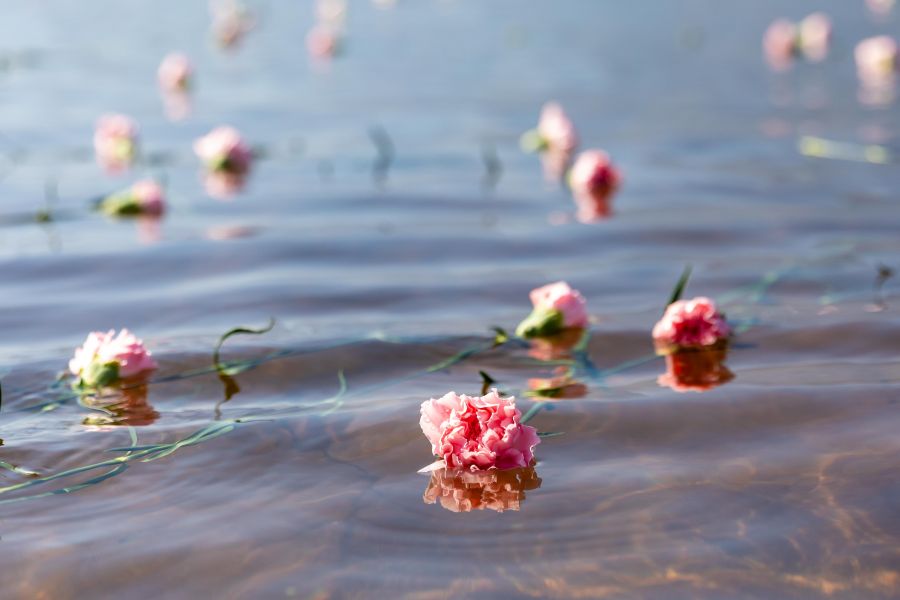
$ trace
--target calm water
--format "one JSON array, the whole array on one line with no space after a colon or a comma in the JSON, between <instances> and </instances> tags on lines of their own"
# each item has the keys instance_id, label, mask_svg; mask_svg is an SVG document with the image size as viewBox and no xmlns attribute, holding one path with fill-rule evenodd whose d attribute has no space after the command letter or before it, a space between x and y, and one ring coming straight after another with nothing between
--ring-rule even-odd
<instances>
[{"instance_id":1,"label":"calm water","mask_svg":"<svg viewBox=\"0 0 900 600\"><path fill-rule=\"evenodd\" d=\"M33 477L4 469L0 494L0 585L9 598L223 597L888 598L900 596L899 300L895 278L875 292L879 266L900 267L897 167L805 158L796 149L802 134L858 143L898 144L897 107L860 105L851 48L863 36L898 32L898 20L874 21L859 1L719 3L713 0L642 2L401 1L392 10L350 0L346 54L328 65L309 62L302 38L313 22L312 4L270 1L251 5L258 21L239 48L225 52L211 44L205 2L44 1L3 3L0 86L0 265L0 363L3 375L0 460L46 477L76 469L67 476L12 490ZM564 278L584 293L597 322L578 371L587 395L543 404L530 423L545 433L535 470L482 480L415 473L432 459L417 422L420 402L449 391L477 393L485 370L527 410L528 378L551 376L554 368L514 341L490 350L491 325L511 329L527 313L530 288ZM688 293L717 297L742 331L728 355L732 381L703 393L679 393L656 382L667 366L653 357L650 330L684 264L695 266ZM565 103L587 145L609 149L626 176L611 220L580 225L566 192L544 182L538 160L519 152L516 141L551 97ZM152 382L107 414L76 403L55 380L88 331L124 326L142 335L161 364ZM266 152L242 194L225 203L205 196L189 144L222 122L234 125ZM759 37L775 16L801 17L820 6L836 19L837 39L829 61L773 76L762 62ZM94 120L106 111L124 111L139 120L149 165L109 178L93 163L90 144ZM172 209L159 225L107 220L88 211L89 200L126 185L140 173L166 177ZM169 122L155 85L155 65L173 48L190 53L198 70L191 116ZM278 319L270 334L229 339L224 358L252 367L225 383L210 369L212 349L220 334L237 325L260 326ZM373 173L372 131L386 132L395 150L387 170ZM188 442L148 463L113 448ZM429 367L472 347L480 350L455 366L428 372ZM50 224L32 222L54 185ZM502 170L491 178L484 157L496 155ZM126 461L76 471L120 456Z\"/></svg>"}]
</instances>

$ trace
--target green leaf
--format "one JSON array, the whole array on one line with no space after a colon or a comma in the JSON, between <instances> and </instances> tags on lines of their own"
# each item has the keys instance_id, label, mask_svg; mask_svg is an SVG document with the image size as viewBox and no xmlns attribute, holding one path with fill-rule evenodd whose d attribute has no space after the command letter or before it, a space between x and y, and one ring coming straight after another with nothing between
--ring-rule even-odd
<instances>
[{"instance_id":1,"label":"green leaf","mask_svg":"<svg viewBox=\"0 0 900 600\"><path fill-rule=\"evenodd\" d=\"M490 388L492 384L496 383L496 380L492 378L489 374L482 370L479 370L479 374L482 378L482 382L481 395L485 395Z\"/></svg>"},{"instance_id":2,"label":"green leaf","mask_svg":"<svg viewBox=\"0 0 900 600\"><path fill-rule=\"evenodd\" d=\"M87 369L81 373L81 377L77 384L82 388L93 389L108 386L120 380L118 363L114 362L104 363L94 362L89 365Z\"/></svg>"},{"instance_id":3,"label":"green leaf","mask_svg":"<svg viewBox=\"0 0 900 600\"><path fill-rule=\"evenodd\" d=\"M499 327L494 327L490 328L495 332L495 334L493 342L493 346L496 347L505 344L509 339L509 335L503 328Z\"/></svg>"},{"instance_id":4,"label":"green leaf","mask_svg":"<svg viewBox=\"0 0 900 600\"><path fill-rule=\"evenodd\" d=\"M681 276L676 284L668 301L666 307L680 300L690 277L692 269L691 265L687 264Z\"/></svg>"},{"instance_id":5,"label":"green leaf","mask_svg":"<svg viewBox=\"0 0 900 600\"><path fill-rule=\"evenodd\" d=\"M247 327L237 327L228 331L220 337L215 347L213 355L213 362L218 372L227 372L227 367L220 361L220 354L222 347L226 340L235 335L243 334L260 335L271 331L274 327L276 322L274 318L270 317L269 323L265 327L255 329Z\"/></svg>"}]
</instances>

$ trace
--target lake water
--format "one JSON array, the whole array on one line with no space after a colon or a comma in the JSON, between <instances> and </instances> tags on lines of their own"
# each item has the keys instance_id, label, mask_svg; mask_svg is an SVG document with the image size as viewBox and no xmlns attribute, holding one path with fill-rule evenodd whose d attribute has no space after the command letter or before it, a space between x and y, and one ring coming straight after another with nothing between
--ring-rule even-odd
<instances>
[{"instance_id":1,"label":"lake water","mask_svg":"<svg viewBox=\"0 0 900 600\"><path fill-rule=\"evenodd\" d=\"M350 0L345 53L329 62L308 59L303 38L315 20L312 2L249 3L256 22L238 47L223 51L210 41L207 3L170 0L5 2L0 30L0 192L0 282L1 460L20 469L0 471L0 584L7 598L478 598L892 598L900 595L900 354L900 293L888 270L900 268L900 171L894 165L810 158L797 151L801 136L896 148L900 126L895 104L861 102L852 56L853 45L865 36L898 32L897 16L878 22L859 1L722 3L710 0L656 2L400 0L393 8ZM545 433L534 469L479 478L416 471L433 460L418 424L419 403L450 391L476 393L484 370L527 411L536 405L527 380L554 374L555 364L517 340L491 349L494 325L510 331L530 310L528 290L563 278L582 291L595 318L589 343L576 362L584 396L542 402L529 423ZM650 331L685 263L694 266L687 293L717 298L740 331L726 358L733 378L702 393L676 391L657 381L667 364L654 356ZM567 191L545 182L537 157L520 152L517 141L549 98L561 101L578 126L584 146L609 150L625 176L609 220L579 224ZM127 390L124 402L106 413L79 402L57 378L88 331L122 327L141 335L161 365L147 386ZM195 138L227 122L264 151L243 191L226 202L206 196L190 146ZM837 33L829 60L774 75L761 57L761 34L775 16L801 17L818 7L832 15ZM92 160L91 136L97 116L114 110L139 121L145 161L127 174L108 176ZM111 220L89 211L90 201L150 174L167 182L170 210L160 222ZM190 116L170 122L156 87L155 67L171 49L187 52L197 67ZM222 358L245 369L228 380L210 368L218 336L235 326L263 327L272 316L277 322L270 333L229 338Z\"/></svg>"}]
</instances>

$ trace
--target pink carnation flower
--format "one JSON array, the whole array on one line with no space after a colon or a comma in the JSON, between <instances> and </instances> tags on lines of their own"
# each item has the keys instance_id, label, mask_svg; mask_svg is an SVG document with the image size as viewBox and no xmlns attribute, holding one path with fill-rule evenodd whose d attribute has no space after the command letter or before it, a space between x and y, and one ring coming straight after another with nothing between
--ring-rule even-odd
<instances>
[{"instance_id":1,"label":"pink carnation flower","mask_svg":"<svg viewBox=\"0 0 900 600\"><path fill-rule=\"evenodd\" d=\"M889 36L877 36L863 40L856 46L854 55L859 76L863 83L876 85L892 81L900 63L900 53L897 42Z\"/></svg>"},{"instance_id":2,"label":"pink carnation flower","mask_svg":"<svg viewBox=\"0 0 900 600\"><path fill-rule=\"evenodd\" d=\"M536 310L556 310L563 314L563 327L568 328L583 328L588 326L588 317L586 301L578 291L570 287L566 282L561 281L537 288L531 291L529 297Z\"/></svg>"},{"instance_id":3,"label":"pink carnation flower","mask_svg":"<svg viewBox=\"0 0 900 600\"><path fill-rule=\"evenodd\" d=\"M221 126L195 141L193 147L196 154L203 162L208 171L217 172L224 172L239 175L247 173L250 168L252 160L252 152L237 130L228 126Z\"/></svg>"},{"instance_id":4,"label":"pink carnation flower","mask_svg":"<svg viewBox=\"0 0 900 600\"><path fill-rule=\"evenodd\" d=\"M93 371L92 367L98 367L110 364L116 364L118 371L118 376L122 378L130 377L156 368L157 364L141 340L137 338L126 329L122 329L117 336L114 329L105 333L101 332L93 332L89 334L81 347L76 350L74 356L69 363L69 370L75 375L83 379L86 384L91 385L96 382L84 379Z\"/></svg>"},{"instance_id":5,"label":"pink carnation flower","mask_svg":"<svg viewBox=\"0 0 900 600\"><path fill-rule=\"evenodd\" d=\"M138 126L131 118L120 114L109 114L101 117L97 123L93 139L95 151L98 161L101 165L110 170L120 170L130 165L135 159L137 151Z\"/></svg>"},{"instance_id":6,"label":"pink carnation flower","mask_svg":"<svg viewBox=\"0 0 900 600\"><path fill-rule=\"evenodd\" d=\"M621 177L616 167L612 164L609 155L599 150L590 150L581 153L576 160L569 174L569 185L578 209L578 219L584 222L589 222L609 215L611 210L609 205L612 195L620 185Z\"/></svg>"},{"instance_id":7,"label":"pink carnation flower","mask_svg":"<svg viewBox=\"0 0 900 600\"><path fill-rule=\"evenodd\" d=\"M159 66L158 71L158 77L159 83L162 89L168 92L181 92L187 90L190 86L193 68L189 59L184 54L176 53L171 53L165 57Z\"/></svg>"},{"instance_id":8,"label":"pink carnation flower","mask_svg":"<svg viewBox=\"0 0 900 600\"><path fill-rule=\"evenodd\" d=\"M561 106L555 102L548 102L542 108L537 129L538 133L548 150L567 153L574 152L580 142L574 125Z\"/></svg>"},{"instance_id":9,"label":"pink carnation flower","mask_svg":"<svg viewBox=\"0 0 900 600\"><path fill-rule=\"evenodd\" d=\"M540 441L535 428L520 423L521 413L515 406L515 398L502 398L495 389L483 397L472 397L451 392L438 399L426 400L421 406L420 426L431 444L433 454L442 459L446 468L474 471L493 469L509 469L529 466L533 458L533 449Z\"/></svg>"},{"instance_id":10,"label":"pink carnation flower","mask_svg":"<svg viewBox=\"0 0 900 600\"><path fill-rule=\"evenodd\" d=\"M727 339L731 331L725 319L711 299L704 297L697 297L691 300L679 300L669 305L663 316L654 327L652 334L655 341L660 345L679 348L693 348L710 346Z\"/></svg>"}]
</instances>

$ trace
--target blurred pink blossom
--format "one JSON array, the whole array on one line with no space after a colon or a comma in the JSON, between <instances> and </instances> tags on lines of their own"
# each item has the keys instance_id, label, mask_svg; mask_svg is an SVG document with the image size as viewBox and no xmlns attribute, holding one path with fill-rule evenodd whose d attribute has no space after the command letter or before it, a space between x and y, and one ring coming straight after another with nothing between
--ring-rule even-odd
<instances>
[{"instance_id":1,"label":"blurred pink blossom","mask_svg":"<svg viewBox=\"0 0 900 600\"><path fill-rule=\"evenodd\" d=\"M96 155L99 164L109 171L120 171L130 166L136 158L138 149L138 126L130 117L119 114L108 114L101 117L96 124L93 141Z\"/></svg>"},{"instance_id":2,"label":"blurred pink blossom","mask_svg":"<svg viewBox=\"0 0 900 600\"><path fill-rule=\"evenodd\" d=\"M860 80L866 85L878 86L893 82L900 63L900 53L897 42L890 36L883 35L868 38L858 43L854 53L857 70Z\"/></svg>"},{"instance_id":3,"label":"blurred pink blossom","mask_svg":"<svg viewBox=\"0 0 900 600\"><path fill-rule=\"evenodd\" d=\"M188 90L191 84L193 73L193 67L188 57L180 53L171 53L166 56L158 67L158 80L162 89L167 92L182 92Z\"/></svg>"},{"instance_id":4,"label":"blurred pink blossom","mask_svg":"<svg viewBox=\"0 0 900 600\"><path fill-rule=\"evenodd\" d=\"M252 162L252 152L237 130L228 126L220 126L195 141L193 146L195 154L200 158L208 172L221 172L236 175L246 174L250 169Z\"/></svg>"},{"instance_id":5,"label":"blurred pink blossom","mask_svg":"<svg viewBox=\"0 0 900 600\"><path fill-rule=\"evenodd\" d=\"M607 217L611 214L611 199L621 182L621 176L618 170L612 163L607 153L599 150L588 150L579 155L569 173L569 185L576 203L578 219L583 222L590 222Z\"/></svg>"},{"instance_id":6,"label":"blurred pink blossom","mask_svg":"<svg viewBox=\"0 0 900 600\"><path fill-rule=\"evenodd\" d=\"M529 297L535 309L540 310L556 310L563 314L563 327L568 328L582 328L588 326L588 317L586 301L580 292L570 287L568 283L561 281L536 288L530 292Z\"/></svg>"}]
</instances>

